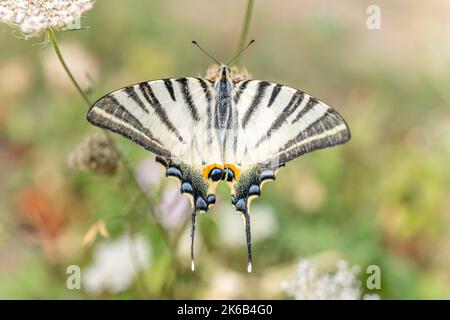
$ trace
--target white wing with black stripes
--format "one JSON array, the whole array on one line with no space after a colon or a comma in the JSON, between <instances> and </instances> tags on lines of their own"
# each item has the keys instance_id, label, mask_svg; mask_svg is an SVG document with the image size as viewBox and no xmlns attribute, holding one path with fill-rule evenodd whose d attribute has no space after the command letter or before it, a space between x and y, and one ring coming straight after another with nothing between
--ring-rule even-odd
<instances>
[{"instance_id":1,"label":"white wing with black stripes","mask_svg":"<svg viewBox=\"0 0 450 320\"><path fill-rule=\"evenodd\" d=\"M281 165L308 152L344 143L350 139L350 132L343 118L336 111L326 104L311 96L298 90L278 84L255 80L246 80L237 84L234 99L235 107L238 111L241 131L238 136L235 157L234 162L243 164L244 166L253 164L270 165Z\"/></svg>"},{"instance_id":2,"label":"white wing with black stripes","mask_svg":"<svg viewBox=\"0 0 450 320\"><path fill-rule=\"evenodd\" d=\"M235 163L240 169L240 177L232 186L232 202L238 211L246 213L252 198L260 196L262 186L265 181L275 180L276 171L289 161L306 153L319 149L345 143L350 139L350 132L343 118L331 107L315 98L301 91L279 84L256 80L245 80L236 84L233 96L233 107L237 112L238 131L233 146L233 152L226 153L225 163Z\"/></svg>"},{"instance_id":3,"label":"white wing with black stripes","mask_svg":"<svg viewBox=\"0 0 450 320\"><path fill-rule=\"evenodd\" d=\"M220 147L212 141L207 147L205 139L209 124L207 115L213 106L213 87L210 81L194 78L175 78L145 82L123 88L106 95L97 101L88 112L88 120L93 124L108 129L132 140L143 147L159 156L171 159L175 162L200 165L209 161L219 162Z\"/></svg>"}]
</instances>

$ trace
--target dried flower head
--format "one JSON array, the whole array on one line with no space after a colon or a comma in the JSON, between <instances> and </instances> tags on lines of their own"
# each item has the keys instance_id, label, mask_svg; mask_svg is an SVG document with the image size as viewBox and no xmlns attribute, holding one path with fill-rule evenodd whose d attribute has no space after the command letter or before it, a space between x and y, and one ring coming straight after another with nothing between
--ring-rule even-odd
<instances>
[{"instance_id":1,"label":"dried flower head","mask_svg":"<svg viewBox=\"0 0 450 320\"><path fill-rule=\"evenodd\" d=\"M363 291L361 287L361 282L356 278L360 271L359 266L351 266L345 261L339 261L335 272L329 273L320 272L314 264L309 260L304 259L298 263L295 276L291 279L283 283L283 288L286 293L298 300L344 300L379 299L379 296L375 294L371 295L363 295Z\"/></svg>"},{"instance_id":2,"label":"dried flower head","mask_svg":"<svg viewBox=\"0 0 450 320\"><path fill-rule=\"evenodd\" d=\"M248 72L246 68L239 69L238 67L234 66L232 67L231 68L231 77L233 82L238 82L240 81L252 79L252 75ZM206 72L205 78L211 81L213 81L217 80L220 76L218 72L219 70L219 66L217 65L213 65L209 66Z\"/></svg>"},{"instance_id":3,"label":"dried flower head","mask_svg":"<svg viewBox=\"0 0 450 320\"><path fill-rule=\"evenodd\" d=\"M118 153L115 145L105 136L100 134L87 136L81 143L76 146L74 151L69 154L68 163L71 168L82 170L89 170L101 174L108 174L112 173L116 170L118 158Z\"/></svg>"},{"instance_id":4,"label":"dried flower head","mask_svg":"<svg viewBox=\"0 0 450 320\"><path fill-rule=\"evenodd\" d=\"M44 31L50 29L57 31L64 31L72 28L79 20L84 12L90 10L93 6L95 0L1 0L0 5L0 21L9 25L20 28L21 32L27 37L39 36Z\"/></svg>"}]
</instances>

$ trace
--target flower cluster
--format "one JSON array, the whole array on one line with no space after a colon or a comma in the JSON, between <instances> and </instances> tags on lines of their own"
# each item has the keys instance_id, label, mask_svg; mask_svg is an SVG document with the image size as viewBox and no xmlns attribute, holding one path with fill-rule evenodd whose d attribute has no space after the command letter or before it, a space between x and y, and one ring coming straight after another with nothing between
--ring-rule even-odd
<instances>
[{"instance_id":1,"label":"flower cluster","mask_svg":"<svg viewBox=\"0 0 450 320\"><path fill-rule=\"evenodd\" d=\"M219 223L221 227L218 231L223 243L230 246L244 246L246 242L245 234L243 226L243 222L241 218L231 206L223 206L221 214L219 216ZM255 242L266 240L278 232L279 226L274 209L269 206L265 206L258 204L256 204L251 207L250 212L251 219L255 222L252 225L252 241Z\"/></svg>"},{"instance_id":2,"label":"flower cluster","mask_svg":"<svg viewBox=\"0 0 450 320\"><path fill-rule=\"evenodd\" d=\"M358 300L379 299L379 295L364 295L361 286L361 282L356 278L361 269L357 266L351 266L345 261L338 261L336 272L330 273L325 273L319 272L314 264L309 260L302 260L298 263L295 276L290 280L282 284L283 288L286 293L298 300Z\"/></svg>"},{"instance_id":3,"label":"flower cluster","mask_svg":"<svg viewBox=\"0 0 450 320\"><path fill-rule=\"evenodd\" d=\"M2 0L0 3L0 21L10 25L19 27L22 32L28 37L38 36L44 31L48 29L59 31L70 29L78 22L82 14L93 7L94 0Z\"/></svg>"},{"instance_id":4,"label":"flower cluster","mask_svg":"<svg viewBox=\"0 0 450 320\"><path fill-rule=\"evenodd\" d=\"M137 273L147 269L151 262L151 248L147 240L142 236L138 235L132 236L125 235L120 238L103 243L97 246L94 251L93 263L87 267L84 273L83 282L85 290L89 293L98 295L103 291L115 293L126 291L132 283Z\"/></svg>"}]
</instances>

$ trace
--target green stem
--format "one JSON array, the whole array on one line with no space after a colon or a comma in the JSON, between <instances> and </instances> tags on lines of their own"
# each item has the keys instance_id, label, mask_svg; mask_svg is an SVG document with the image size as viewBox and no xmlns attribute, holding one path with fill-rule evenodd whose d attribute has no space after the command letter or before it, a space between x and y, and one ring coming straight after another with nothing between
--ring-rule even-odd
<instances>
[{"instance_id":1,"label":"green stem","mask_svg":"<svg viewBox=\"0 0 450 320\"><path fill-rule=\"evenodd\" d=\"M55 35L53 31L54 30L49 29L48 32L49 38L52 45L59 60L65 71L69 77L72 83L80 94L88 106L89 108L91 105L91 103L89 99L78 83L75 79L72 73L68 67L64 59L57 43Z\"/></svg>"},{"instance_id":2,"label":"green stem","mask_svg":"<svg viewBox=\"0 0 450 320\"><path fill-rule=\"evenodd\" d=\"M251 20L251 16L253 8L254 0L248 0L247 3L246 10L242 27L237 47L236 48L235 55L239 54L240 51L244 48L245 42L247 38L248 33ZM239 64L239 57L235 60L235 64Z\"/></svg>"}]
</instances>

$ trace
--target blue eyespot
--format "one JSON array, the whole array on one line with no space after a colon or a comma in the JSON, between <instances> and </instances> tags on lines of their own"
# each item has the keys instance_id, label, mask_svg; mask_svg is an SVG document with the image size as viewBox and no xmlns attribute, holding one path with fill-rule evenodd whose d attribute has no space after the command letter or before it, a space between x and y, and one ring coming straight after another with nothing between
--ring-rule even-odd
<instances>
[{"instance_id":1,"label":"blue eyespot","mask_svg":"<svg viewBox=\"0 0 450 320\"><path fill-rule=\"evenodd\" d=\"M227 168L223 170L223 180L225 180L229 182L233 181L235 177L234 172L229 168Z\"/></svg>"},{"instance_id":2,"label":"blue eyespot","mask_svg":"<svg viewBox=\"0 0 450 320\"><path fill-rule=\"evenodd\" d=\"M177 179L182 179L182 174L181 170L175 167L168 167L166 171L166 176L171 176L179 178Z\"/></svg>"},{"instance_id":3,"label":"blue eyespot","mask_svg":"<svg viewBox=\"0 0 450 320\"><path fill-rule=\"evenodd\" d=\"M271 180L275 180L275 175L273 171L274 170L266 169L262 171L260 175L260 181Z\"/></svg>"},{"instance_id":4,"label":"blue eyespot","mask_svg":"<svg viewBox=\"0 0 450 320\"><path fill-rule=\"evenodd\" d=\"M208 204L215 204L216 200L216 198L214 194L210 194L209 196L208 194L207 200Z\"/></svg>"},{"instance_id":5,"label":"blue eyespot","mask_svg":"<svg viewBox=\"0 0 450 320\"><path fill-rule=\"evenodd\" d=\"M181 193L186 193L193 194L193 191L192 184L188 182L184 182L183 184L182 182L181 189Z\"/></svg>"},{"instance_id":6,"label":"blue eyespot","mask_svg":"<svg viewBox=\"0 0 450 320\"><path fill-rule=\"evenodd\" d=\"M259 196L261 194L260 190L260 186L255 184L250 186L248 194L251 195L255 195Z\"/></svg>"},{"instance_id":7,"label":"blue eyespot","mask_svg":"<svg viewBox=\"0 0 450 320\"><path fill-rule=\"evenodd\" d=\"M237 201L235 205L236 210L239 211L244 212L245 209L246 211L246 200L242 198L238 200Z\"/></svg>"},{"instance_id":8,"label":"blue eyespot","mask_svg":"<svg viewBox=\"0 0 450 320\"><path fill-rule=\"evenodd\" d=\"M208 210L208 206L205 200L200 196L196 198L195 209L200 210L206 211Z\"/></svg>"},{"instance_id":9,"label":"blue eyespot","mask_svg":"<svg viewBox=\"0 0 450 320\"><path fill-rule=\"evenodd\" d=\"M208 176L212 181L216 182L222 179L222 170L218 168L213 168L210 172Z\"/></svg>"}]
</instances>

